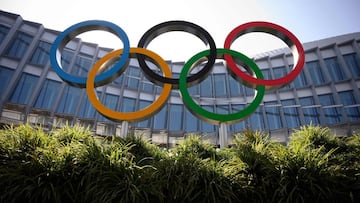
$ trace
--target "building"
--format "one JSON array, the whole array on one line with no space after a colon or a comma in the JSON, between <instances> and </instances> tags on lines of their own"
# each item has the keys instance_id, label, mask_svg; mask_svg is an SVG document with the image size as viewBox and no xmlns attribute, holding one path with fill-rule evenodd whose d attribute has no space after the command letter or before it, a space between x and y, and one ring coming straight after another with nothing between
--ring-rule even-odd
<instances>
[{"instance_id":1,"label":"building","mask_svg":"<svg viewBox=\"0 0 360 203\"><path fill-rule=\"evenodd\" d=\"M227 126L230 140L234 133L240 132L248 127L255 130L263 130L276 140L286 142L290 133L302 125L312 124L330 127L334 133L340 136L350 135L360 130L360 33L350 33L350 34L329 38L303 44L306 54L306 64L301 74L290 84L278 90L267 91L262 103L254 113L244 121ZM61 80L52 69L49 60L49 49L59 32L45 28L40 24L24 20L21 16L0 10L0 123L4 125L9 123L18 124L28 122L32 124L42 125L46 129L64 126L67 122L71 125L78 124L87 126L97 135L119 135L121 130L121 122L112 122L96 112L88 100L85 89L70 86ZM138 133L147 138L152 138L153 142L170 146L192 133L198 134L215 144L219 143L218 133L219 127L200 120L191 114L183 104L177 90L172 90L171 96L166 105L154 116L144 121L129 124L130 131ZM237 111L253 100L254 90L241 85L227 73L223 63L217 62L212 73L201 83L188 89L192 95L204 108L219 113L225 113ZM139 68L136 60L131 60L130 65L122 75L112 82L97 89L98 96L107 107L121 111L133 111L151 104L161 88L148 81ZM72 73L84 76L95 61L110 51L110 49L76 39L68 43L62 54L63 68ZM287 48L256 55L254 59L261 69L266 79L283 77L291 68L292 58ZM178 75L184 63L169 61L174 75Z\"/></svg>"}]
</instances>

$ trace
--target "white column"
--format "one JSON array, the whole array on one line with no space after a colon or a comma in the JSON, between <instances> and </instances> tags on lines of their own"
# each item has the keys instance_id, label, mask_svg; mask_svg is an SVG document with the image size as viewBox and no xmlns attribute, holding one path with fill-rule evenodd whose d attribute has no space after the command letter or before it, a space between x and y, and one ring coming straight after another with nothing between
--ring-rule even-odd
<instances>
[{"instance_id":1,"label":"white column","mask_svg":"<svg viewBox=\"0 0 360 203\"><path fill-rule=\"evenodd\" d=\"M125 138L127 136L128 132L128 128L129 124L128 121L122 121L121 129L120 133L120 137Z\"/></svg>"},{"instance_id":2,"label":"white column","mask_svg":"<svg viewBox=\"0 0 360 203\"><path fill-rule=\"evenodd\" d=\"M220 148L226 148L228 146L227 133L227 125L225 123L221 123L220 125L219 132L219 140Z\"/></svg>"}]
</instances>

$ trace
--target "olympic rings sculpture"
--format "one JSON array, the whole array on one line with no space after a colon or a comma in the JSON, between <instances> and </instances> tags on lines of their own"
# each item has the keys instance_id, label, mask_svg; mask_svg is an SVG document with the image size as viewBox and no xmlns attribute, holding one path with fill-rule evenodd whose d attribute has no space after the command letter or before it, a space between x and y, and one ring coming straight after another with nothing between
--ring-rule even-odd
<instances>
[{"instance_id":1,"label":"olympic rings sculpture","mask_svg":"<svg viewBox=\"0 0 360 203\"><path fill-rule=\"evenodd\" d=\"M231 124L244 120L253 113L262 101L266 90L277 89L288 84L296 78L303 68L305 60L304 50L299 40L288 30L278 25L272 23L259 21L246 23L239 26L232 30L226 38L223 49L217 48L211 35L203 28L193 23L185 21L169 21L161 23L149 29L140 39L137 48L130 47L128 37L121 27L109 22L97 20L91 20L78 23L71 26L58 35L53 44L50 51L50 61L54 70L60 78L71 85L86 89L89 100L97 111L107 118L117 121L127 121L131 122L144 120L159 112L168 99L172 89L179 89L184 104L196 117L213 124ZM205 110L191 98L187 88L200 83L211 73L216 59L225 59L227 67L232 76L244 85L256 89L253 102L240 111L229 114L218 114ZM137 58L139 65L147 79L157 85L163 86L162 91L153 103L143 109L132 112L120 112L112 110L101 103L95 92L95 87L108 84L124 72L127 67L130 58ZM230 49L233 42L239 37L249 32L263 32L273 35L286 43L292 51L294 66L290 73L284 77L271 80L264 79L260 69L255 62L243 54ZM80 77L71 75L63 70L61 63L61 53L67 43L80 34L91 30L100 30L107 31L117 36L123 42L123 48L110 52L97 61L89 71L88 77ZM172 31L181 31L190 33L201 39L210 48L191 57L184 65L178 78L173 78L170 67L162 57L147 48L151 41L160 35ZM147 65L145 60L150 60L161 70L163 75L158 75ZM188 76L193 68L206 62L200 71ZM242 70L239 65L246 70Z\"/></svg>"}]
</instances>

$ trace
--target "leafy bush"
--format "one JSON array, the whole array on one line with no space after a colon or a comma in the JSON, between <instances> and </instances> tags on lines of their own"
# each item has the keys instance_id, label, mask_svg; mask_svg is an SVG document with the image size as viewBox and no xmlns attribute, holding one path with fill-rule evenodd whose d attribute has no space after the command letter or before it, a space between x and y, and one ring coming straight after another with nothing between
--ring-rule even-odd
<instances>
[{"instance_id":1,"label":"leafy bush","mask_svg":"<svg viewBox=\"0 0 360 203\"><path fill-rule=\"evenodd\" d=\"M114 137L96 137L87 129L78 126L66 127L45 133L41 128L28 125L22 125L17 127L9 126L0 131L0 202L360 202L360 134L341 139L331 134L329 129L317 126L305 126L291 135L288 145L283 145L270 141L267 135L262 132L247 130L235 136L233 147L218 150L209 143L202 141L199 136L192 135L173 148L164 150L151 143L133 135L124 138Z\"/></svg>"}]
</instances>

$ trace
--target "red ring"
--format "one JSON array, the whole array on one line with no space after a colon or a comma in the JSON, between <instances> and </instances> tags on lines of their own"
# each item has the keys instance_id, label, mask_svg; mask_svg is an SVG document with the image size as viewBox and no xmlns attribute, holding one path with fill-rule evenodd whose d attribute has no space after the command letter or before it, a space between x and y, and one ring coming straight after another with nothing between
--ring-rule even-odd
<instances>
[{"instance_id":1,"label":"red ring","mask_svg":"<svg viewBox=\"0 0 360 203\"><path fill-rule=\"evenodd\" d=\"M229 68L238 76L240 80L244 80L253 84L261 85L265 85L268 89L272 89L271 87L283 86L291 82L300 73L303 68L305 60L305 55L304 50L301 43L291 32L284 28L278 25L272 23L266 22L250 22L241 25L232 30L226 38L224 45L224 49L230 49L231 44L239 37L247 33L254 32L263 32L274 35L279 38L283 41L289 46L292 51L294 62L297 61L297 62L292 71L288 74L283 77L276 79L271 80L261 79L255 78L247 74L239 69L231 55L226 54L224 57L227 63Z\"/></svg>"}]
</instances>

